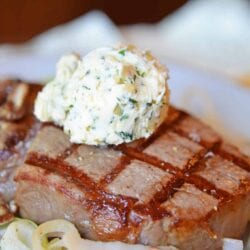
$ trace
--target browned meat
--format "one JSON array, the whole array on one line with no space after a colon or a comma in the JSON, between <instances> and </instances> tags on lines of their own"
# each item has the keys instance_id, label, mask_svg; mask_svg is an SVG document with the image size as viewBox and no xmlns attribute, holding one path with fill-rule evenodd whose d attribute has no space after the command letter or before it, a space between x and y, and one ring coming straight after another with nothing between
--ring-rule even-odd
<instances>
[{"instance_id":1,"label":"browned meat","mask_svg":"<svg viewBox=\"0 0 250 250\"><path fill-rule=\"evenodd\" d=\"M24 157L31 139L38 128L38 123L33 116L32 113L34 99L41 86L35 85L29 85L19 81L2 81L0 84L0 195L4 200L6 202L10 201L14 196L15 186L13 181L13 177L16 167L22 165Z\"/></svg>"},{"instance_id":2,"label":"browned meat","mask_svg":"<svg viewBox=\"0 0 250 250\"><path fill-rule=\"evenodd\" d=\"M13 220L14 219L14 215L10 212L10 210L8 206L4 204L3 200L0 199L0 225L4 224ZM1 229L0 231L0 238L1 236Z\"/></svg>"},{"instance_id":3,"label":"browned meat","mask_svg":"<svg viewBox=\"0 0 250 250\"><path fill-rule=\"evenodd\" d=\"M208 127L196 119L180 111L171 108L168 119L151 138L114 148L108 147L99 148L83 145L71 145L66 135L57 127L47 124L39 131L28 151L25 163L18 171L16 178L17 186L16 201L20 208L21 215L39 222L57 218L65 218L71 221L77 226L84 236L90 239L109 241L116 240L132 243L140 243L154 246L171 244L181 249L220 249L222 237L241 237L243 232L250 217L250 158L241 154L236 148L222 142L220 137Z\"/></svg>"}]
</instances>

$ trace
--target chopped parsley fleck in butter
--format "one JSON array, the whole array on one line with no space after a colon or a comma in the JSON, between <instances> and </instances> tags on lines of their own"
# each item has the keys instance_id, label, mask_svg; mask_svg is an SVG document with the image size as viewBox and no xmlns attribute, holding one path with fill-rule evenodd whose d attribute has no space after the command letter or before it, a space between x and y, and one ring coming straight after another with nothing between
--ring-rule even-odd
<instances>
[{"instance_id":1,"label":"chopped parsley fleck in butter","mask_svg":"<svg viewBox=\"0 0 250 250\"><path fill-rule=\"evenodd\" d=\"M93 51L84 57L74 54L64 55L58 63L55 79L48 83L38 95L35 105L35 114L38 119L45 122L49 121L63 127L65 132L69 135L71 142L78 143L84 143L92 145L121 144L119 143L130 142L137 139L149 137L163 121L167 114L169 99L169 92L167 84L167 80L168 76L167 71L148 51L145 52L141 51L134 46L128 45L129 46L108 47L100 48Z\"/></svg>"}]
</instances>

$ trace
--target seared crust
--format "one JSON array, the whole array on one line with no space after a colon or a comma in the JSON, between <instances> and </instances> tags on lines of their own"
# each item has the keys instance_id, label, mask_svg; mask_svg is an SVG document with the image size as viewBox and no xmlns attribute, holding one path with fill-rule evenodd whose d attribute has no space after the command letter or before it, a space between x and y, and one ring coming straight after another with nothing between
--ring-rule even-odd
<instances>
[{"instance_id":1,"label":"seared crust","mask_svg":"<svg viewBox=\"0 0 250 250\"><path fill-rule=\"evenodd\" d=\"M14 198L15 186L13 182L13 176L16 168L23 164L23 160L31 140L33 138L40 126L32 114L34 100L38 91L41 89L41 85L32 85L16 80L0 81L0 195L6 203Z\"/></svg>"},{"instance_id":2,"label":"seared crust","mask_svg":"<svg viewBox=\"0 0 250 250\"><path fill-rule=\"evenodd\" d=\"M61 129L47 123L39 130L28 151L24 165L19 169L16 178L18 186L16 197L16 201L20 208L21 215L39 222L57 218L65 218L71 220L87 238L98 240L120 240L125 242L149 244L154 246L171 244L182 249L220 249L222 237L241 237L243 232L250 217L250 158L241 154L236 148L224 142L217 133L194 117L171 107L168 118L165 122L151 138L116 147L99 148L85 145L72 145Z\"/></svg>"}]
</instances>

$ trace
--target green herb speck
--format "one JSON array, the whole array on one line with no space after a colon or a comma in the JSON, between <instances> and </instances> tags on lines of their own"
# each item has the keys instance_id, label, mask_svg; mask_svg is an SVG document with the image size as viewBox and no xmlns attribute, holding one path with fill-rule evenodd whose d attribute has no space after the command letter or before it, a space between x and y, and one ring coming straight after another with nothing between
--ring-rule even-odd
<instances>
[{"instance_id":1,"label":"green herb speck","mask_svg":"<svg viewBox=\"0 0 250 250\"><path fill-rule=\"evenodd\" d=\"M125 120L129 118L129 115L123 115L122 117L121 115L120 121L121 121Z\"/></svg>"},{"instance_id":2,"label":"green herb speck","mask_svg":"<svg viewBox=\"0 0 250 250\"><path fill-rule=\"evenodd\" d=\"M129 101L134 104L135 104L139 103L135 100L131 98L129 98Z\"/></svg>"},{"instance_id":3,"label":"green herb speck","mask_svg":"<svg viewBox=\"0 0 250 250\"><path fill-rule=\"evenodd\" d=\"M69 107L68 106L65 112L67 116L69 112L73 107L72 103Z\"/></svg>"},{"instance_id":4,"label":"green herb speck","mask_svg":"<svg viewBox=\"0 0 250 250\"><path fill-rule=\"evenodd\" d=\"M133 105L132 106L137 108L138 109L139 108L139 104L138 103L135 99L129 98L129 102Z\"/></svg>"},{"instance_id":5,"label":"green herb speck","mask_svg":"<svg viewBox=\"0 0 250 250\"><path fill-rule=\"evenodd\" d=\"M85 75L89 75L90 74L90 70L87 70L85 74Z\"/></svg>"},{"instance_id":6,"label":"green herb speck","mask_svg":"<svg viewBox=\"0 0 250 250\"><path fill-rule=\"evenodd\" d=\"M90 90L90 88L84 85L83 84L83 88L88 89L86 90Z\"/></svg>"},{"instance_id":7,"label":"green herb speck","mask_svg":"<svg viewBox=\"0 0 250 250\"><path fill-rule=\"evenodd\" d=\"M132 140L133 138L133 134L131 133L126 132L122 131L120 133L119 131L119 136L124 140L128 140L126 139Z\"/></svg>"},{"instance_id":8,"label":"green herb speck","mask_svg":"<svg viewBox=\"0 0 250 250\"><path fill-rule=\"evenodd\" d=\"M123 56L125 56L125 54L126 50L124 49L123 49L118 52L118 53Z\"/></svg>"},{"instance_id":9,"label":"green herb speck","mask_svg":"<svg viewBox=\"0 0 250 250\"><path fill-rule=\"evenodd\" d=\"M141 77L145 77L146 73L146 72L141 71L137 69L136 71L137 75Z\"/></svg>"}]
</instances>

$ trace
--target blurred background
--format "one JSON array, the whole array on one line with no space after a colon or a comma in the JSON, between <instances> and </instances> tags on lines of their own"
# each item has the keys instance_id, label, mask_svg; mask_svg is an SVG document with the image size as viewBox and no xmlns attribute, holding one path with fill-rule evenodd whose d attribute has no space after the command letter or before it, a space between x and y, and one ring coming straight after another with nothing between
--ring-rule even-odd
<instances>
[{"instance_id":1,"label":"blurred background","mask_svg":"<svg viewBox=\"0 0 250 250\"><path fill-rule=\"evenodd\" d=\"M149 49L168 67L170 76L169 83L172 91L171 100L175 105L192 113L204 120L227 138L250 154L250 0L177 0L173 1L167 0L56 0L0 0L0 78L16 77L33 81L46 82L54 76L56 63L63 53L77 52L83 55L98 47L120 43L132 43L143 49Z\"/></svg>"},{"instance_id":2,"label":"blurred background","mask_svg":"<svg viewBox=\"0 0 250 250\"><path fill-rule=\"evenodd\" d=\"M0 44L9 45L31 45L25 47L25 51L33 49L33 53L41 55L51 55L58 56L65 52L75 50L85 54L90 50L101 45L112 44L119 42L134 43L143 48L149 48L159 56L194 65L206 70L211 70L231 77L246 85L250 85L250 0L194 0L190 1L180 0L156 0L152 1L134 0L125 0L121 1L111 0L20 0L0 0ZM7 47L0 46L0 56L4 55L5 51L12 48L18 49L22 53L25 46ZM52 29L60 24L61 29Z\"/></svg>"},{"instance_id":3,"label":"blurred background","mask_svg":"<svg viewBox=\"0 0 250 250\"><path fill-rule=\"evenodd\" d=\"M144 22L153 23L158 21L173 12L187 1L183 0L177 0L173 1L167 0L156 0L152 1L138 0L127 0L123 1L111 0L48 0L0 0L0 8L1 12L0 19L0 43L18 43L26 41L36 35L56 25L64 23L77 17L91 10L102 10L112 19L115 24L120 25Z\"/></svg>"}]
</instances>

